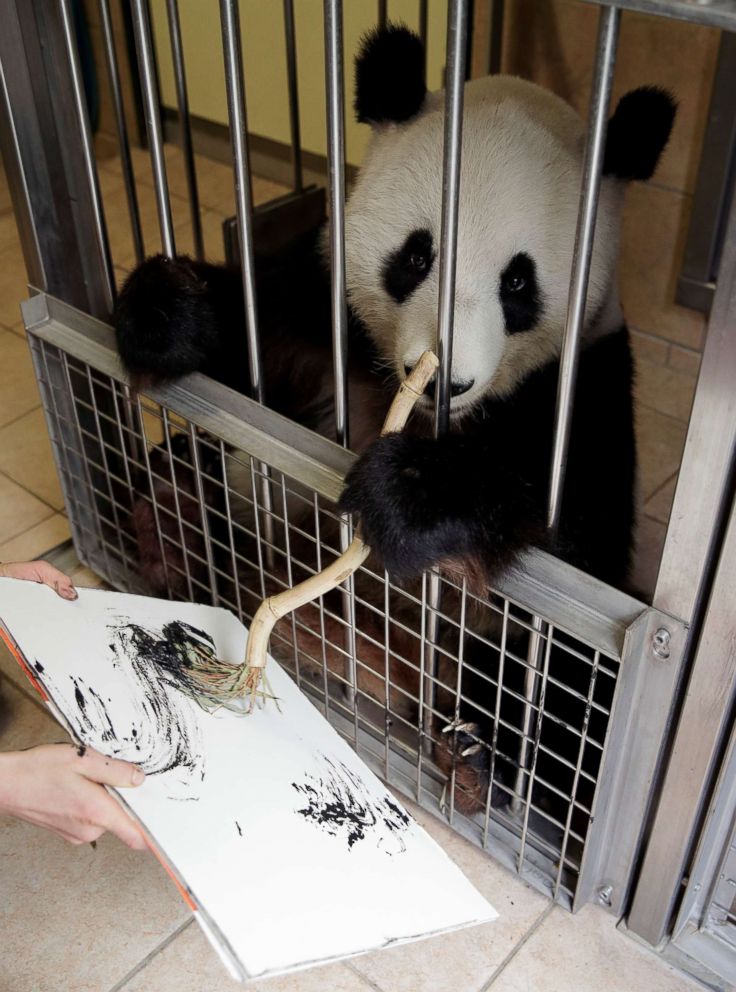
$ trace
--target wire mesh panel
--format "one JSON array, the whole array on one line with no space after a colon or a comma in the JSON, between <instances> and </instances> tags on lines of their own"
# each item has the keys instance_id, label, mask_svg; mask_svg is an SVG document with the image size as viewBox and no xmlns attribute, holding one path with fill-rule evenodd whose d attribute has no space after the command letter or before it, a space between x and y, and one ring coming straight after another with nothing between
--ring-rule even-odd
<instances>
[{"instance_id":1,"label":"wire mesh panel","mask_svg":"<svg viewBox=\"0 0 736 992\"><path fill-rule=\"evenodd\" d=\"M429 574L414 583L398 584L369 560L350 583L279 621L271 641L271 652L353 746L390 784L434 812L567 906L574 902L593 825L621 665L620 649L595 623L582 633L566 616L543 612L514 592L473 588L464 575L438 575L440 597L431 597ZM208 401L196 416L177 395L193 403L194 387L175 387L165 404L130 390L117 371L117 360L104 335L69 337L69 351L31 330L29 338L77 548L87 563L117 588L222 605L248 623L262 600L316 573L339 556L345 520L334 509L345 466L329 474L308 451L286 471L287 447L264 431L262 443L235 443L226 414L228 390L204 379L223 399L223 412ZM351 455L312 434L315 443L350 463ZM541 640L536 661L527 648L532 634ZM242 397L263 418L277 417Z\"/></svg>"}]
</instances>

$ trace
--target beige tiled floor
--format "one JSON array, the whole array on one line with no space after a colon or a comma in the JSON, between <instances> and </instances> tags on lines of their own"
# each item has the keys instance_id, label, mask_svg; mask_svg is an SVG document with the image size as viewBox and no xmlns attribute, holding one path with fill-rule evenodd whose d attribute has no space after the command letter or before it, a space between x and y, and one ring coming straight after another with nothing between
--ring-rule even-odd
<instances>
[{"instance_id":1,"label":"beige tiled floor","mask_svg":"<svg viewBox=\"0 0 736 992\"><path fill-rule=\"evenodd\" d=\"M0 885L3 893L0 992L220 992L234 987L157 863L148 855L134 855L112 838L104 838L96 848L71 848L55 838L23 824L0 820ZM548 992L685 992L696 987L614 930L614 920L594 908L573 919L418 808L415 814L502 913L496 924L388 951L295 976L255 984L258 992L361 992L523 992L533 989ZM18 309L18 301L26 295L24 269L14 225L0 200L0 561L38 556L68 539L69 531ZM638 415L644 516L638 569L642 588L651 588L675 482L694 381L693 353L680 354L643 334L636 339L639 362ZM62 733L28 689L15 661L0 647L0 749L61 739ZM231 170L221 164L198 160L206 249L211 258L222 258L221 223L233 210ZM114 160L102 164L101 179L118 278L122 279L134 260L119 166ZM170 147L167 152L177 244L181 252L192 248L181 155ZM147 155L134 152L147 252L159 250L156 210ZM283 189L260 179L255 188L256 200L270 199ZM72 573L77 584L92 585L97 578L81 566ZM695 340L683 331L683 341Z\"/></svg>"}]
</instances>

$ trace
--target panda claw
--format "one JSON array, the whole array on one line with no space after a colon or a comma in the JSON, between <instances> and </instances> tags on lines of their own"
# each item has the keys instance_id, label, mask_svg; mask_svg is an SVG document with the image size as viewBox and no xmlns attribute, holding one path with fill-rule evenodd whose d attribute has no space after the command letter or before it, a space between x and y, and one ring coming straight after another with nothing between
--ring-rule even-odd
<instances>
[{"instance_id":1,"label":"panda claw","mask_svg":"<svg viewBox=\"0 0 736 992\"><path fill-rule=\"evenodd\" d=\"M479 753L482 749L483 745L480 743L476 743L466 748L460 752L460 757L467 757Z\"/></svg>"}]
</instances>

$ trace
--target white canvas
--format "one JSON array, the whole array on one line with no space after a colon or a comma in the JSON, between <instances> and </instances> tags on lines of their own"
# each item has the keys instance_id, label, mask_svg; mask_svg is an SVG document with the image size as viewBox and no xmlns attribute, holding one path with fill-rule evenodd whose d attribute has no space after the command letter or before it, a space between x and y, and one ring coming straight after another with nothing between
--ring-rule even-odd
<instances>
[{"instance_id":1,"label":"white canvas","mask_svg":"<svg viewBox=\"0 0 736 992\"><path fill-rule=\"evenodd\" d=\"M243 657L247 630L225 609L84 589L75 603L65 602L44 586L2 578L0 582L0 619L76 739L105 753L140 763L148 775L142 787L120 791L119 796L136 816L190 894L203 927L233 973L242 979L287 971L494 919L495 911L321 715L272 658L268 663L269 679L281 710L271 702L245 717L222 709L208 714L177 687L177 678L150 661L153 652L170 650L161 635L164 625L181 622L211 637L218 657L237 664Z\"/></svg>"}]
</instances>

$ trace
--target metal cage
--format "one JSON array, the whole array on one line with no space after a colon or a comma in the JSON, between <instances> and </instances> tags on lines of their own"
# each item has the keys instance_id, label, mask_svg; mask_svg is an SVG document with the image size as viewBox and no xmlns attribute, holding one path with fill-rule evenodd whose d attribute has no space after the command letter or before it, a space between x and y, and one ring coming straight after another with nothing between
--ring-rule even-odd
<instances>
[{"instance_id":1,"label":"metal cage","mask_svg":"<svg viewBox=\"0 0 736 992\"><path fill-rule=\"evenodd\" d=\"M498 585L481 595L460 577L430 572L415 586L401 586L366 566L336 594L306 607L276 628L273 652L336 727L387 782L434 813L558 902L574 910L594 899L619 917L631 907L630 928L655 945L671 926L675 882L658 903L657 925L644 926L642 886L657 838L656 804L670 731L707 617L732 497L736 424L736 336L726 333L733 320L736 253L736 204L725 226L724 244L700 378L653 604L645 605L538 551ZM120 367L108 324L115 283L74 41L69 0L0 0L3 28L0 38L0 132L32 289L24 318L78 557L119 590L145 591L139 575L140 534L157 550L168 595L226 605L247 622L263 597L325 567L344 548L352 533L334 507L350 463L346 386L347 319L344 262L345 157L341 2L324 1L328 143L327 162L337 445L263 407L254 276L254 227L239 11L235 0L220 0L237 215L236 231L246 317L243 353L253 387L250 399L196 373L184 382L133 394ZM616 4L587 0L601 9L567 323L562 354L548 523L554 531L563 512L564 473L609 104L622 10L632 9L735 30L736 8L729 0L629 0ZM449 407L459 175L469 4L452 0L448 3L445 150L438 329L437 432L446 430ZM132 0L130 8L164 252L175 254L149 12L146 0ZM201 233L177 2L166 0L196 251L201 255ZM108 0L99 2L137 258L144 252ZM457 744L490 752L491 784L481 803L458 809ZM293 5L284 5L296 194L304 193L299 132ZM494 723L491 742L458 723L461 702ZM705 761L702 780L709 782L715 766ZM492 21L498 31L501 5L494 4ZM426 31L426 2L418 11ZM709 800L705 790L692 815Z\"/></svg>"}]
</instances>

